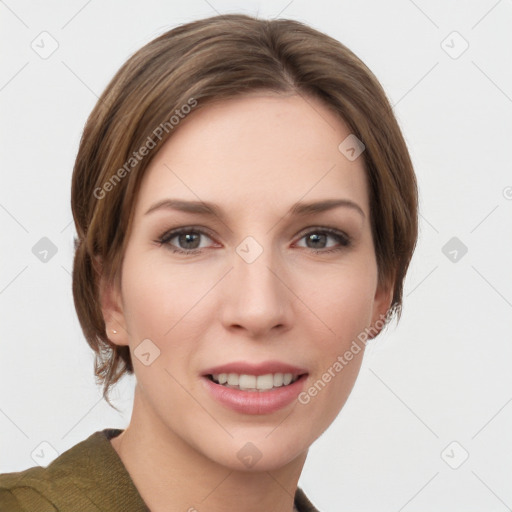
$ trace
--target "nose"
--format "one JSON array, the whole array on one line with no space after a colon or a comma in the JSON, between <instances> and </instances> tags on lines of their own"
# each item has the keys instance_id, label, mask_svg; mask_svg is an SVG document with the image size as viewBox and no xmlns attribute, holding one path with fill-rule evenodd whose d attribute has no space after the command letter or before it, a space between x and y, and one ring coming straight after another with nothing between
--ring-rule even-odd
<instances>
[{"instance_id":1,"label":"nose","mask_svg":"<svg viewBox=\"0 0 512 512\"><path fill-rule=\"evenodd\" d=\"M222 321L227 330L237 329L245 331L247 336L254 338L267 338L279 330L281 332L291 327L292 310L291 294L285 273L276 255L269 249L264 249L254 261L247 259L243 253L233 252L233 268L226 277L221 293L220 306Z\"/></svg>"}]
</instances>

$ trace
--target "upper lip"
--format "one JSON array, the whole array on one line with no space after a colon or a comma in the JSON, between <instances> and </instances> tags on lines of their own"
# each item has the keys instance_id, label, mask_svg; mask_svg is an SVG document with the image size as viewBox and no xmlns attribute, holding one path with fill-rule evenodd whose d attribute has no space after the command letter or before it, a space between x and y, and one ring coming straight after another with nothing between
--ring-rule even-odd
<instances>
[{"instance_id":1,"label":"upper lip","mask_svg":"<svg viewBox=\"0 0 512 512\"><path fill-rule=\"evenodd\" d=\"M280 373L290 373L297 376L307 373L306 369L278 361L268 361L256 364L245 361L236 361L209 368L203 372L203 375L215 375L223 373L230 373L252 375L258 376L262 375Z\"/></svg>"}]
</instances>

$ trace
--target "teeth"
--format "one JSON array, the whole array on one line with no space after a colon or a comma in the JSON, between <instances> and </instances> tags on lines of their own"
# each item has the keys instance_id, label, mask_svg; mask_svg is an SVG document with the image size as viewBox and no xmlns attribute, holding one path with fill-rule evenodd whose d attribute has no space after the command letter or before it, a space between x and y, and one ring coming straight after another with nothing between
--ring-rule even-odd
<instances>
[{"instance_id":1,"label":"teeth","mask_svg":"<svg viewBox=\"0 0 512 512\"><path fill-rule=\"evenodd\" d=\"M283 385L283 377L284 377L282 373L275 373L273 377L273 383L274 387L279 387Z\"/></svg>"},{"instance_id":2,"label":"teeth","mask_svg":"<svg viewBox=\"0 0 512 512\"><path fill-rule=\"evenodd\" d=\"M239 375L231 373L227 375L227 384L233 386L238 386L239 382Z\"/></svg>"},{"instance_id":3,"label":"teeth","mask_svg":"<svg viewBox=\"0 0 512 512\"><path fill-rule=\"evenodd\" d=\"M256 388L257 378L256 376L248 375L243 374L239 376L238 382L239 388L243 390Z\"/></svg>"},{"instance_id":4,"label":"teeth","mask_svg":"<svg viewBox=\"0 0 512 512\"><path fill-rule=\"evenodd\" d=\"M273 388L274 384L274 379L272 374L268 374L266 375L258 376L256 380L256 385L255 387L260 390L268 390Z\"/></svg>"},{"instance_id":5,"label":"teeth","mask_svg":"<svg viewBox=\"0 0 512 512\"><path fill-rule=\"evenodd\" d=\"M298 379L298 375L294 377L292 373L284 373L269 374L257 376L245 374L225 373L211 375L213 379L216 383L230 387L237 388L241 390L264 391L288 385Z\"/></svg>"}]
</instances>

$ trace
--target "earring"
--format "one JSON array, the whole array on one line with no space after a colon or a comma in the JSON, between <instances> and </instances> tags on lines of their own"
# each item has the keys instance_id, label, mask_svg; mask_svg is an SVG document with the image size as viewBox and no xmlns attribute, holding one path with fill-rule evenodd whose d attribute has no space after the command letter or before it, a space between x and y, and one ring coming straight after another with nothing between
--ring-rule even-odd
<instances>
[{"instance_id":1,"label":"earring","mask_svg":"<svg viewBox=\"0 0 512 512\"><path fill-rule=\"evenodd\" d=\"M112 330L113 333L116 334L117 334L117 331L116 330Z\"/></svg>"}]
</instances>

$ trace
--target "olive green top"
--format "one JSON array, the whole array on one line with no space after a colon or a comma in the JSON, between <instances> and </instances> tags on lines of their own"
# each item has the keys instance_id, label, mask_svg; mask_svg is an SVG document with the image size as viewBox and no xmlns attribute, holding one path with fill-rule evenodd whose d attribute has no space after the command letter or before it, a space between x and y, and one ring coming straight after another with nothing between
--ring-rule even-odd
<instances>
[{"instance_id":1,"label":"olive green top","mask_svg":"<svg viewBox=\"0 0 512 512\"><path fill-rule=\"evenodd\" d=\"M45 468L37 466L23 471L0 474L0 512L150 512L139 493L117 453L111 444L110 439L120 434L124 430L108 428L102 431L98 431L60 455ZM298 487L295 496L295 505L299 512L319 512Z\"/></svg>"}]
</instances>

